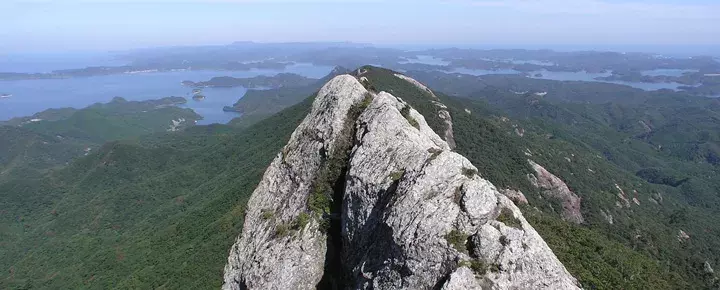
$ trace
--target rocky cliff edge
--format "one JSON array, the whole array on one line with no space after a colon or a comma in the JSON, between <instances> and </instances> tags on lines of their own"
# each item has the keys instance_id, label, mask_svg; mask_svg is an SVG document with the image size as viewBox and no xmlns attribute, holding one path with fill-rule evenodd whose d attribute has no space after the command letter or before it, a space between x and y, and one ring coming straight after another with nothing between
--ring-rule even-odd
<instances>
[{"instance_id":1,"label":"rocky cliff edge","mask_svg":"<svg viewBox=\"0 0 720 290\"><path fill-rule=\"evenodd\" d=\"M340 75L328 82L317 94L310 113L293 133L288 143L270 165L248 203L243 231L231 249L225 271L223 289L570 289L578 289L577 282L567 271L540 236L527 222L518 208L489 182L478 175L477 170L465 157L451 151L450 146L429 127L422 116L402 100L386 92L369 91L353 75Z\"/></svg>"}]
</instances>

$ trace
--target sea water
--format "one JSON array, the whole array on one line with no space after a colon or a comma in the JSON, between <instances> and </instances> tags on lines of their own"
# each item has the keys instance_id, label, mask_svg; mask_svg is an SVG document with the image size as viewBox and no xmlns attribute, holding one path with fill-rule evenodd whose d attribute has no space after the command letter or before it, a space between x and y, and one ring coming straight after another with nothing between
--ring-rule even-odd
<instances>
[{"instance_id":1,"label":"sea water","mask_svg":"<svg viewBox=\"0 0 720 290\"><path fill-rule=\"evenodd\" d=\"M192 100L192 88L181 85L181 82L187 80L196 82L205 81L217 76L250 77L261 75L271 76L283 72L289 72L313 78L321 78L331 71L333 67L304 64L294 64L284 69L278 70L221 71L212 70L196 71L180 71L122 74L62 79L19 80L9 81L0 81L0 93L13 94L10 98L0 99L0 120L6 120L15 117L28 116L47 109L67 107L80 108L99 102L108 102L115 96L137 101L174 96L185 97L189 102L184 106L190 108L204 118L197 124L226 123L239 114L223 111L223 106L231 106L239 99L243 97L247 89L243 87L225 88L204 88L202 94L207 97L203 100ZM29 72L38 72L50 69L64 69L53 65L38 66L25 70ZM1 63L0 71L20 72L17 67L11 67L6 61Z\"/></svg>"}]
</instances>

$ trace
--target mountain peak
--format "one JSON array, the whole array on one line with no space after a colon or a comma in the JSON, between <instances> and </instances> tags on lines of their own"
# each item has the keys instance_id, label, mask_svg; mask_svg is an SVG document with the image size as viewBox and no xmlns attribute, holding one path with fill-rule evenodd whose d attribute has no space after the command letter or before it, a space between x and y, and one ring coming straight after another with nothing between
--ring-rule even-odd
<instances>
[{"instance_id":1,"label":"mountain peak","mask_svg":"<svg viewBox=\"0 0 720 290\"><path fill-rule=\"evenodd\" d=\"M361 76L341 75L333 78L318 92L310 112L292 135L289 142L273 161L249 201L243 231L231 250L225 270L224 289L291 289L340 288L417 289L440 288L444 289L501 288L576 289L577 284L539 235L527 222L518 208L489 182L479 175L476 167L464 157L451 151L451 146L430 128L422 115L392 92L374 91L374 86ZM432 94L426 87L409 77L395 75Z\"/></svg>"}]
</instances>

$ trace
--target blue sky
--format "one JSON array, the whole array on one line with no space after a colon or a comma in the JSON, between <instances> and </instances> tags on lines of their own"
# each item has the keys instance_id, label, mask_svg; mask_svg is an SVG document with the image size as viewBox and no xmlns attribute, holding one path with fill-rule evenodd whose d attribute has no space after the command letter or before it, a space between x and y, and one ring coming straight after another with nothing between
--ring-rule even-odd
<instances>
[{"instance_id":1,"label":"blue sky","mask_svg":"<svg viewBox=\"0 0 720 290\"><path fill-rule=\"evenodd\" d=\"M624 46L720 46L720 0L447 0L443 1L405 0L386 1L376 0L359 1L195 0L52 0L0 0L2 19L0 27L0 52L76 51L81 50L117 50L142 47L181 45L224 44L239 40L270 42L293 41L345 41L368 42L384 45L416 44L437 45L465 45L493 47Z\"/></svg>"}]
</instances>

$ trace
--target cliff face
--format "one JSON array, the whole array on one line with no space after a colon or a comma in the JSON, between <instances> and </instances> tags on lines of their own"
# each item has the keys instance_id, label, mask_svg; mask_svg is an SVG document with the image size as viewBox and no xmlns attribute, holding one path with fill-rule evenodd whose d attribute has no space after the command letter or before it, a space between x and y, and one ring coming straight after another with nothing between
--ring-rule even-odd
<instances>
[{"instance_id":1,"label":"cliff face","mask_svg":"<svg viewBox=\"0 0 720 290\"><path fill-rule=\"evenodd\" d=\"M293 134L288 144L271 164L249 202L243 231L231 250L225 272L223 289L313 289L317 288L374 289L475 289L483 288L576 289L576 281L565 269L542 239L526 221L518 208L489 182L477 175L477 169L464 157L451 151L451 147L429 127L422 116L403 101L386 92L370 92L353 76L341 75L328 82L318 93L311 112Z\"/></svg>"},{"instance_id":2,"label":"cliff face","mask_svg":"<svg viewBox=\"0 0 720 290\"><path fill-rule=\"evenodd\" d=\"M580 209L581 205L581 198L569 189L565 182L536 163L531 160L527 160L535 172L535 175L528 175L530 182L536 187L542 190L542 194L549 198L554 198L560 200L563 208L561 215L564 220L578 224L584 223L584 218L581 213Z\"/></svg>"}]
</instances>

